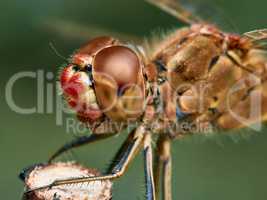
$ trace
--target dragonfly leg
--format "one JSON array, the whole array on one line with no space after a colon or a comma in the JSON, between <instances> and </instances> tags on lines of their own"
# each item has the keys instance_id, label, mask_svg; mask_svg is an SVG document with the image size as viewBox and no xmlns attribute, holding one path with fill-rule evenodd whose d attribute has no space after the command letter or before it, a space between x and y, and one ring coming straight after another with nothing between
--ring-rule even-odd
<instances>
[{"instance_id":1,"label":"dragonfly leg","mask_svg":"<svg viewBox=\"0 0 267 200\"><path fill-rule=\"evenodd\" d=\"M77 148L84 145L99 141L110 137L116 135L114 134L102 134L96 135L98 134L92 134L92 135L76 138L68 143L67 143L60 148L49 158L48 163L50 163L56 158L62 154L74 148Z\"/></svg>"},{"instance_id":2,"label":"dragonfly leg","mask_svg":"<svg viewBox=\"0 0 267 200\"><path fill-rule=\"evenodd\" d=\"M161 174L163 163L162 159L160 159L160 153L159 153L160 151L159 146L160 148L160 143L161 139L159 139L157 143L157 145L154 155L154 165L153 163L154 171L154 176L155 188L156 198L159 198L160 188L160 180Z\"/></svg>"},{"instance_id":3,"label":"dragonfly leg","mask_svg":"<svg viewBox=\"0 0 267 200\"><path fill-rule=\"evenodd\" d=\"M171 151L171 147L170 140L169 138L165 136L161 136L158 141L157 144L157 158L155 162L155 174L156 194L158 195L159 193L160 177L162 177L162 181L163 197L164 200L171 200L172 198L172 192L171 188L172 188L171 182L172 174L172 166Z\"/></svg>"},{"instance_id":4,"label":"dragonfly leg","mask_svg":"<svg viewBox=\"0 0 267 200\"><path fill-rule=\"evenodd\" d=\"M170 141L165 141L164 149L165 153L165 157L163 165L163 190L164 200L171 200L172 198L172 186L171 182L172 174L172 162L170 150Z\"/></svg>"},{"instance_id":5,"label":"dragonfly leg","mask_svg":"<svg viewBox=\"0 0 267 200\"><path fill-rule=\"evenodd\" d=\"M122 154L122 155L120 159L111 171L105 175L93 177L87 177L75 178L63 180L57 180L51 184L38 188L26 191L26 193L29 193L38 190L46 189L51 188L56 186L74 184L89 182L95 181L108 180L112 180L121 177L125 172L130 163L133 159L139 150L141 146L143 143L144 131L145 131L144 127L140 126L130 134L126 142L127 144L128 145L123 144L128 147L126 149Z\"/></svg>"},{"instance_id":6,"label":"dragonfly leg","mask_svg":"<svg viewBox=\"0 0 267 200\"><path fill-rule=\"evenodd\" d=\"M145 135L144 142L144 152L145 170L146 194L146 199L149 200L154 200L156 199L155 190L155 186L153 172L153 156L151 142L151 134L149 133Z\"/></svg>"}]
</instances>

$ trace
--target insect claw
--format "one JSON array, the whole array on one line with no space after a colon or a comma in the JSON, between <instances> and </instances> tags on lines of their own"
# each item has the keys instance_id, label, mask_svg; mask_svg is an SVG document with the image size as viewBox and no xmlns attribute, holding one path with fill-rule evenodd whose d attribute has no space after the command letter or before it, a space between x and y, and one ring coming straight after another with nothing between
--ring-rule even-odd
<instances>
[{"instance_id":1,"label":"insect claw","mask_svg":"<svg viewBox=\"0 0 267 200\"><path fill-rule=\"evenodd\" d=\"M48 189L52 189L52 188L54 185L54 183L44 186L32 189L28 190L27 190L23 193L27 194L42 190Z\"/></svg>"},{"instance_id":2,"label":"insect claw","mask_svg":"<svg viewBox=\"0 0 267 200\"><path fill-rule=\"evenodd\" d=\"M39 190L39 188L36 188L34 189L27 190L23 193L25 194L29 194Z\"/></svg>"}]
</instances>

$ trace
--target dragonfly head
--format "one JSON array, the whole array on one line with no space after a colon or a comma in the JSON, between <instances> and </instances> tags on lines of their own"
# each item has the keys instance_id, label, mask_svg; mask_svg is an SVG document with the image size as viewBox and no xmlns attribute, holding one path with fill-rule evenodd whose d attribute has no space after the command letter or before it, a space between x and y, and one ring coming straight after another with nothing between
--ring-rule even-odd
<instances>
[{"instance_id":1,"label":"dragonfly head","mask_svg":"<svg viewBox=\"0 0 267 200\"><path fill-rule=\"evenodd\" d=\"M65 67L63 69L60 76L61 87L66 100L72 109L76 111L79 118L84 122L92 123L102 121L106 118L108 118L113 121L125 121L129 119L135 119L142 115L143 111L145 92L143 73L143 63L141 59L135 51L129 47L110 37L101 37L90 41L83 47L76 52L71 58L71 62Z\"/></svg>"}]
</instances>

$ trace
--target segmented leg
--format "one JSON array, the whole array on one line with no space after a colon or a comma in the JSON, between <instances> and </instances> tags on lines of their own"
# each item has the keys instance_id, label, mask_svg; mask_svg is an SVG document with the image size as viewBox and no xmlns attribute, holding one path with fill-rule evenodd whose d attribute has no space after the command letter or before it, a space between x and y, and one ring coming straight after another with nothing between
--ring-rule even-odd
<instances>
[{"instance_id":1,"label":"segmented leg","mask_svg":"<svg viewBox=\"0 0 267 200\"><path fill-rule=\"evenodd\" d=\"M153 175L154 174L155 190L156 198L159 198L160 188L160 182L161 174L163 163L161 158L160 157L160 153L158 153L162 150L159 149L161 145L160 146L161 139L159 139L157 143L156 148L154 155L154 171Z\"/></svg>"},{"instance_id":2,"label":"segmented leg","mask_svg":"<svg viewBox=\"0 0 267 200\"><path fill-rule=\"evenodd\" d=\"M118 178L122 176L125 172L130 163L133 159L143 143L144 134L145 130L144 127L140 126L129 135L127 142L127 151L123 152L123 153L120 159L112 170L107 174L102 176L90 177L75 178L63 180L58 180L54 182L53 183L42 187L27 191L26 193L29 193L38 190L45 189L53 187L62 185L75 184L87 182L97 181L106 180L110 180Z\"/></svg>"},{"instance_id":3,"label":"segmented leg","mask_svg":"<svg viewBox=\"0 0 267 200\"><path fill-rule=\"evenodd\" d=\"M151 142L151 137L150 133L149 133L145 135L144 144L144 152L145 170L146 188L146 199L149 200L155 200L156 198L155 192L155 188L153 172L153 156Z\"/></svg>"},{"instance_id":4,"label":"segmented leg","mask_svg":"<svg viewBox=\"0 0 267 200\"><path fill-rule=\"evenodd\" d=\"M108 138L115 135L116 134L103 134L95 135L97 134L93 134L89 136L85 136L77 138L64 145L50 157L48 162L50 163L56 158L62 154L74 148L77 148L83 145L89 144L95 142Z\"/></svg>"},{"instance_id":5,"label":"segmented leg","mask_svg":"<svg viewBox=\"0 0 267 200\"><path fill-rule=\"evenodd\" d=\"M168 137L162 136L158 139L157 146L157 158L158 158L155 163L155 177L156 191L157 197L159 193L160 177L162 177L162 187L163 191L162 195L164 200L171 200L172 198L171 182L172 172L171 147L170 140Z\"/></svg>"},{"instance_id":6,"label":"segmented leg","mask_svg":"<svg viewBox=\"0 0 267 200\"><path fill-rule=\"evenodd\" d=\"M194 15L189 11L185 9L181 4L180 6L179 0L144 0L147 2L159 8L169 14L173 16L179 20L185 23L190 25L192 24L204 22L199 17Z\"/></svg>"},{"instance_id":7,"label":"segmented leg","mask_svg":"<svg viewBox=\"0 0 267 200\"><path fill-rule=\"evenodd\" d=\"M164 143L164 156L163 171L163 194L164 200L171 200L172 198L172 186L171 182L172 174L172 162L170 150L170 141L167 141L167 139Z\"/></svg>"}]
</instances>

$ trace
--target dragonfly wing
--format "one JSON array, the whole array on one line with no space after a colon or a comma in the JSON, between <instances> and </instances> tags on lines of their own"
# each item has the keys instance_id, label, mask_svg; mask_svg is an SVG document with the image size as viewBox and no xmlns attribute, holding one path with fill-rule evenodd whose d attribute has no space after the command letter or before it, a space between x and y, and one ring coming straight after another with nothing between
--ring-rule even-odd
<instances>
[{"instance_id":1,"label":"dragonfly wing","mask_svg":"<svg viewBox=\"0 0 267 200\"><path fill-rule=\"evenodd\" d=\"M96 37L109 35L113 37L117 38L123 41L132 42L136 44L140 44L144 43L142 38L132 34L124 33L119 32L108 29L103 28L99 26L93 25L87 25L79 24L79 23L58 18L52 18L49 20L43 20L45 21L42 25L41 23L41 28L43 28L47 31L50 31L58 34L68 39L72 39L85 40L96 38Z\"/></svg>"},{"instance_id":2,"label":"dragonfly wing","mask_svg":"<svg viewBox=\"0 0 267 200\"><path fill-rule=\"evenodd\" d=\"M250 39L254 45L253 47L257 49L267 50L267 29L257 29L259 30L255 30L248 32L244 33L244 36Z\"/></svg>"},{"instance_id":3,"label":"dragonfly wing","mask_svg":"<svg viewBox=\"0 0 267 200\"><path fill-rule=\"evenodd\" d=\"M267 38L267 29L258 29L260 30L255 30L248 32L244 33L244 35L254 40L266 40Z\"/></svg>"},{"instance_id":4,"label":"dragonfly wing","mask_svg":"<svg viewBox=\"0 0 267 200\"><path fill-rule=\"evenodd\" d=\"M175 17L179 20L187 24L201 23L203 20L197 16L196 16L188 10L181 5L179 1L173 0L144 0L147 2L159 8L169 14Z\"/></svg>"},{"instance_id":5,"label":"dragonfly wing","mask_svg":"<svg viewBox=\"0 0 267 200\"><path fill-rule=\"evenodd\" d=\"M180 21L186 24L205 23L214 24L226 31L234 32L238 32L238 29L233 22L233 19L227 16L227 14L222 10L220 5L210 0L144 0L147 2L159 8L170 15L175 17Z\"/></svg>"}]
</instances>

